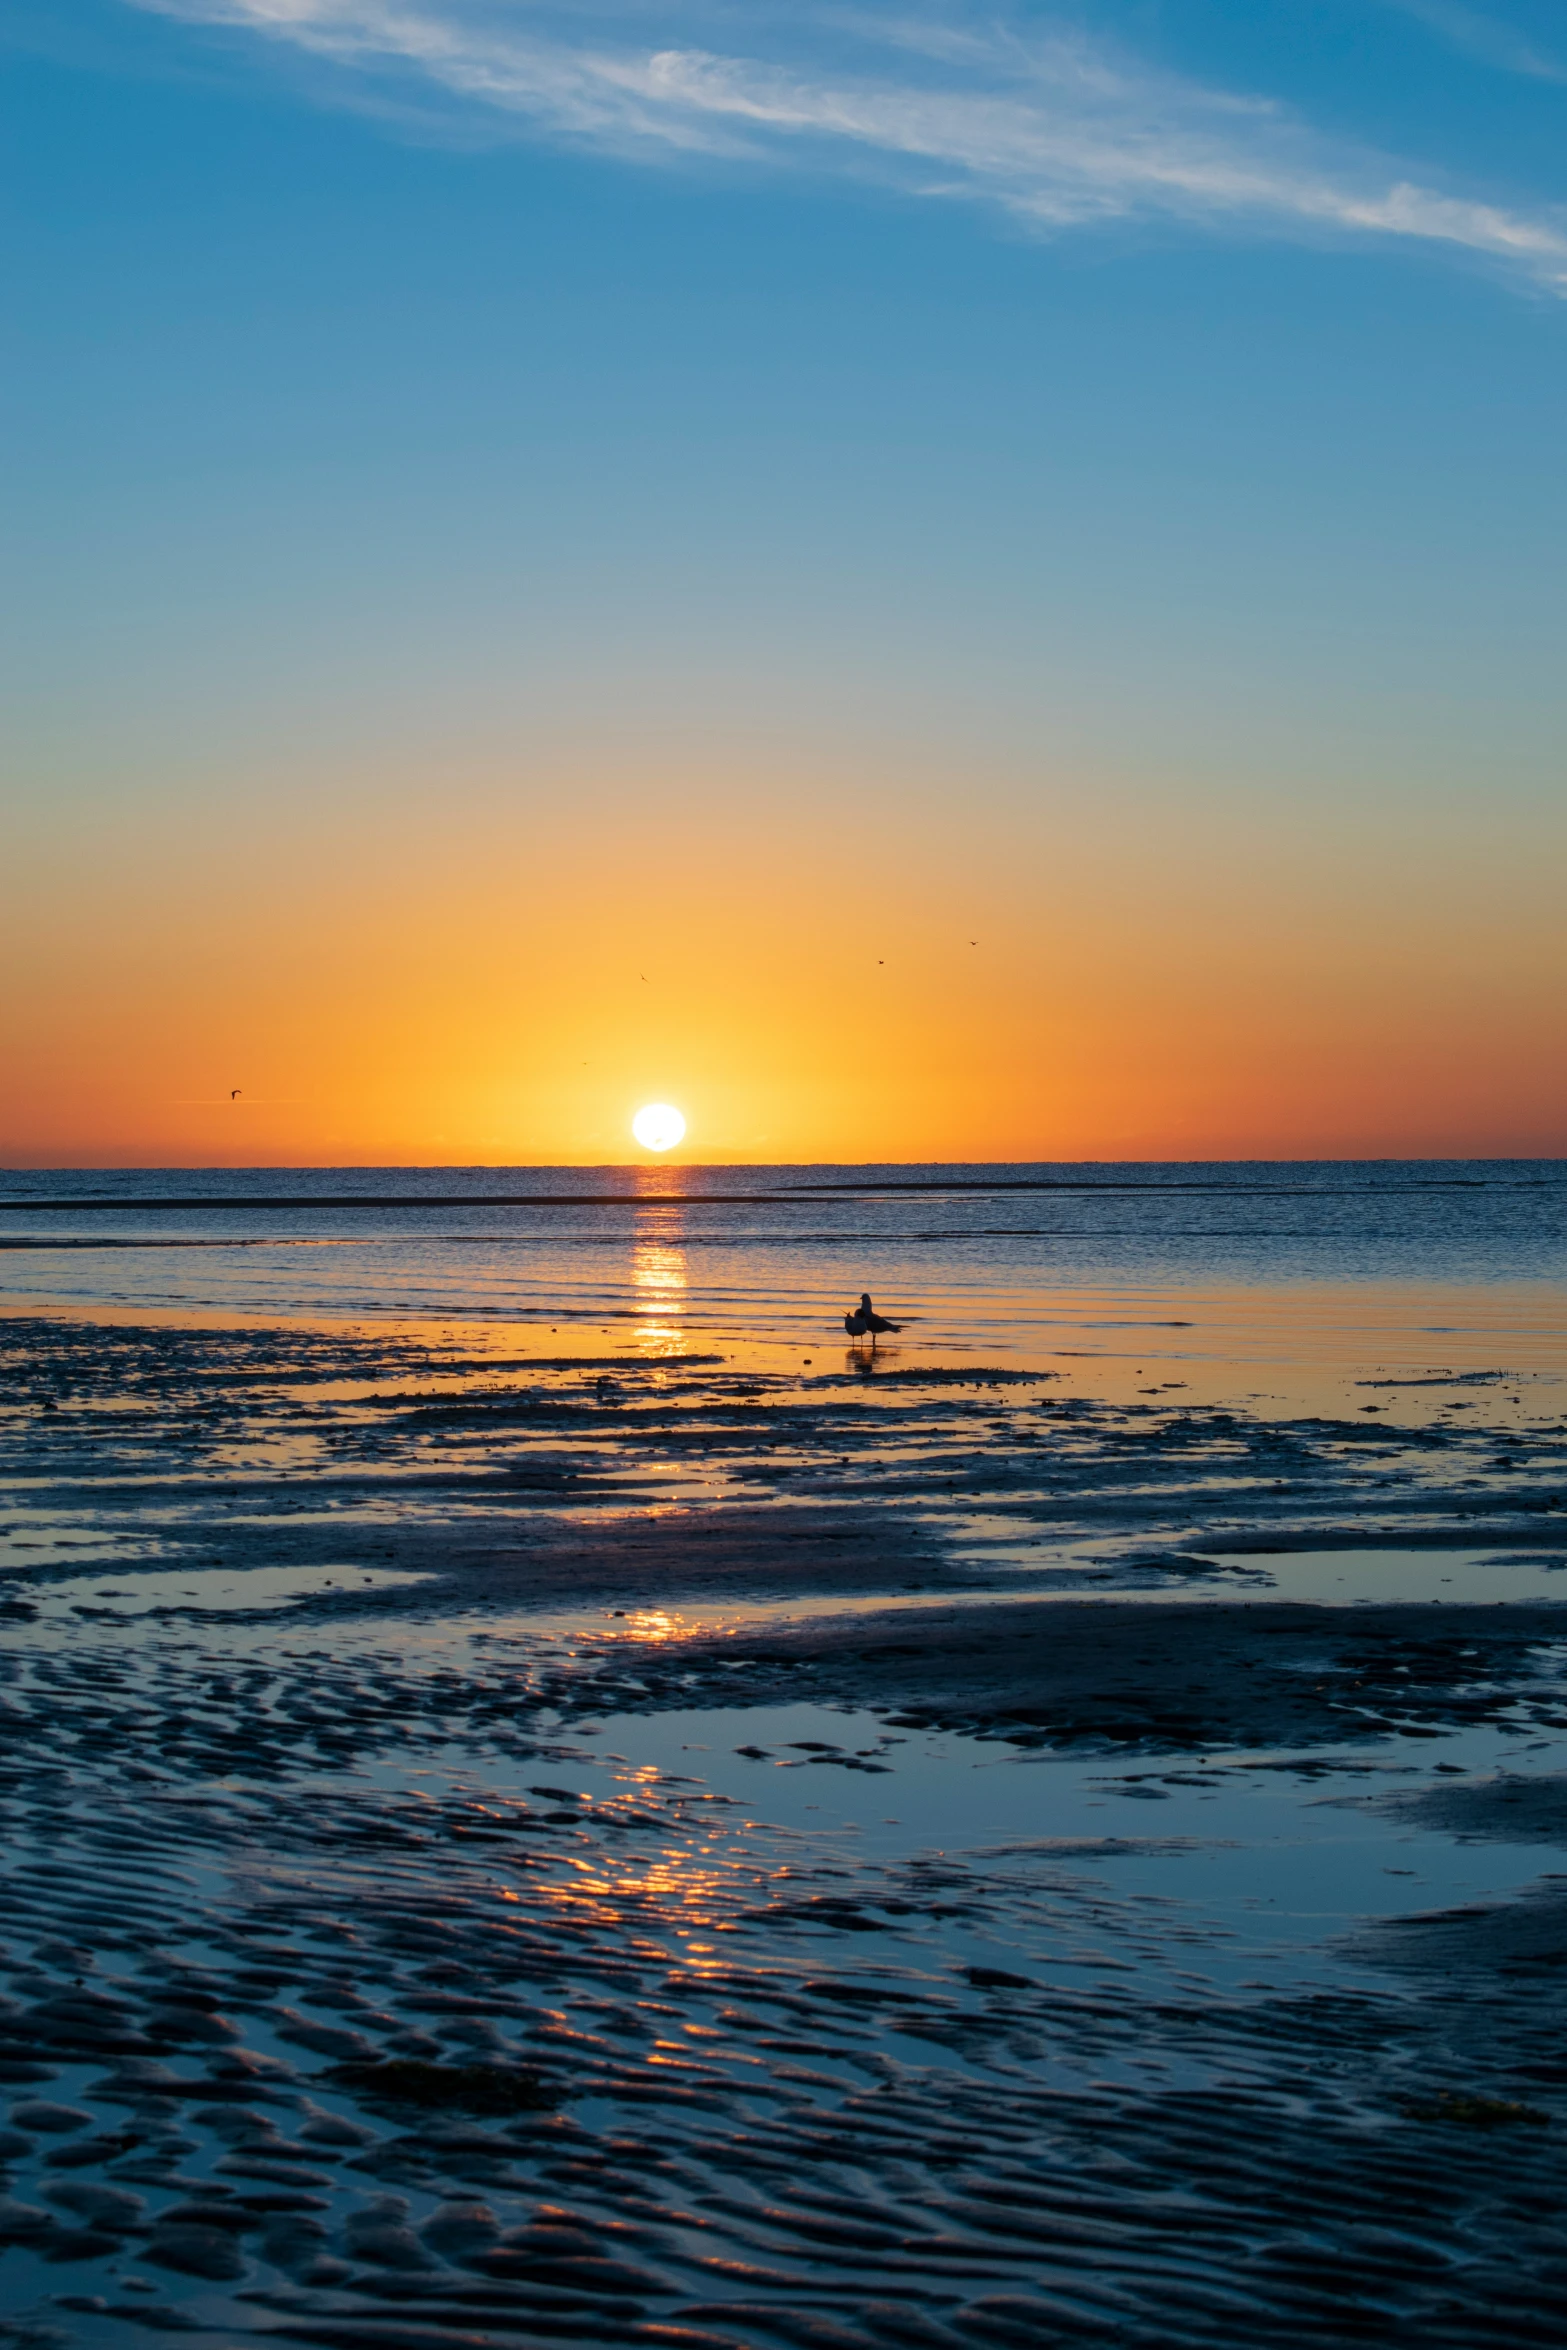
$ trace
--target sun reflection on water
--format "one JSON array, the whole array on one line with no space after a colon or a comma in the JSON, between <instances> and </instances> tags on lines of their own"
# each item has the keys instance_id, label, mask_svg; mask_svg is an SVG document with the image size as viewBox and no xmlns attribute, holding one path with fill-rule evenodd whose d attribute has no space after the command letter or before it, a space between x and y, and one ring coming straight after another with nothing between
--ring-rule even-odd
<instances>
[{"instance_id":1,"label":"sun reflection on water","mask_svg":"<svg viewBox=\"0 0 1567 2350\"><path fill-rule=\"evenodd\" d=\"M682 1337L688 1280L685 1250L662 1239L644 1236L634 1243L631 1271L638 1336L646 1341L665 1342Z\"/></svg>"}]
</instances>

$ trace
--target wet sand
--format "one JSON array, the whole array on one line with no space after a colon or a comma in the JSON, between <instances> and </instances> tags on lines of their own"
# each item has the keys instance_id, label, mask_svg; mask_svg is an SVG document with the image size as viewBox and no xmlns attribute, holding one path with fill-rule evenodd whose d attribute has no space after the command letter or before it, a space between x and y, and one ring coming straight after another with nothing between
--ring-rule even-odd
<instances>
[{"instance_id":1,"label":"wet sand","mask_svg":"<svg viewBox=\"0 0 1567 2350\"><path fill-rule=\"evenodd\" d=\"M737 1670L752 1702L784 1702L806 1682L817 1703L883 1710L922 1728L940 1728L1021 1748L1073 1748L1086 1742L1129 1751L1177 1753L1238 1746L1302 1749L1381 1732L1416 1734L1511 1719L1522 1704L1538 1726L1567 1730L1567 1698L1544 1660L1567 1635L1567 1617L1557 1605L1493 1607L1444 1606L1436 1623L1430 1606L1326 1609L1194 1601L1179 1607L1038 1600L874 1614L690 1638L672 1656L663 1641L615 1652L577 1650L578 1671L557 1692L563 1710L605 1712L660 1703L731 1702Z\"/></svg>"},{"instance_id":2,"label":"wet sand","mask_svg":"<svg viewBox=\"0 0 1567 2350\"><path fill-rule=\"evenodd\" d=\"M958 1366L882 1380L736 1372L719 1359L513 1358L433 1335L6 1323L0 1531L0 1801L4 1808L0 2342L139 2343L158 2333L432 2350L478 2343L1244 2345L1560 2340L1559 2138L1567 2123L1563 1773L1567 1436L1549 1406L1447 1415L1426 1388L1356 1420L1057 1397L1049 1380ZM1384 1547L1431 1561L1431 1592L1403 1605L1312 1607L1268 1594L1275 1561ZM1440 1598L1449 1565L1488 1552L1538 1561L1532 1601Z\"/></svg>"}]
</instances>

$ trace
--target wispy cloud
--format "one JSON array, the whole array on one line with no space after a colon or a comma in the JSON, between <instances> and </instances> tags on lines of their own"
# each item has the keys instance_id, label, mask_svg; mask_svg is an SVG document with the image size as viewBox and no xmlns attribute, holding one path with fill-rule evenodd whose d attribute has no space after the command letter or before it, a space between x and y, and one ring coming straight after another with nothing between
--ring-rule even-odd
<instances>
[{"instance_id":1,"label":"wispy cloud","mask_svg":"<svg viewBox=\"0 0 1567 2350\"><path fill-rule=\"evenodd\" d=\"M1390 0L1391 6L1420 23L1448 45L1502 71L1557 84L1567 84L1567 63L1551 55L1513 24L1493 14L1464 4L1464 0Z\"/></svg>"},{"instance_id":2,"label":"wispy cloud","mask_svg":"<svg viewBox=\"0 0 1567 2350\"><path fill-rule=\"evenodd\" d=\"M406 102L410 94L583 146L873 173L919 196L986 200L1043 229L1157 217L1266 233L1412 241L1486 257L1567 293L1567 223L1455 192L1323 136L1273 100L1215 89L1147 65L1076 33L1041 31L1037 20L980 15L957 0L901 15L797 2L786 10L744 0L603 0L562 7L557 0L129 0L144 11L263 36Z\"/></svg>"}]
</instances>

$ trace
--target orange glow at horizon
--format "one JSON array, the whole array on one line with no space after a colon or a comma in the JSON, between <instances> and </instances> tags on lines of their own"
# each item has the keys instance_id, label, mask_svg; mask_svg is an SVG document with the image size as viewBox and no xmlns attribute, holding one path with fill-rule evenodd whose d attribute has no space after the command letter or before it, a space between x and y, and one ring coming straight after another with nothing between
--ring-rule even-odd
<instances>
[{"instance_id":1,"label":"orange glow at horizon","mask_svg":"<svg viewBox=\"0 0 1567 2350\"><path fill-rule=\"evenodd\" d=\"M633 1161L626 1104L678 1100L689 1137L658 1163L1555 1154L1567 1147L1567 1109L1541 1073L1560 1066L1567 996L1553 852L1489 844L1480 817L1409 825L1266 803L1205 806L1044 787L980 821L931 790L803 793L750 777L744 795L646 786L648 813L617 783L529 798L493 785L448 826L410 789L375 804L284 802L200 824L183 805L107 812L56 851L39 844L2 881L0 1162L21 1165L603 1164Z\"/></svg>"}]
</instances>

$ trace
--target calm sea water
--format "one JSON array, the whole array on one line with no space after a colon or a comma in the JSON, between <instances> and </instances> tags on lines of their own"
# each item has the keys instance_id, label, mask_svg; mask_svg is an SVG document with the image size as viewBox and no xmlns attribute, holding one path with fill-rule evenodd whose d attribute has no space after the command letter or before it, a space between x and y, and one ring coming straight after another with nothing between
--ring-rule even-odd
<instances>
[{"instance_id":1,"label":"calm sea water","mask_svg":"<svg viewBox=\"0 0 1567 2350\"><path fill-rule=\"evenodd\" d=\"M904 1323L900 1354L1036 1364L1189 1364L1196 1385L1245 1367L1334 1369L1494 1367L1542 1374L1561 1364L1567 1329L1567 1163L1556 1161L882 1166L53 1171L0 1176L0 1307L33 1310L500 1321L527 1346L592 1330L620 1345L661 1350L702 1340L830 1357L844 1346L840 1316L864 1288Z\"/></svg>"}]
</instances>

